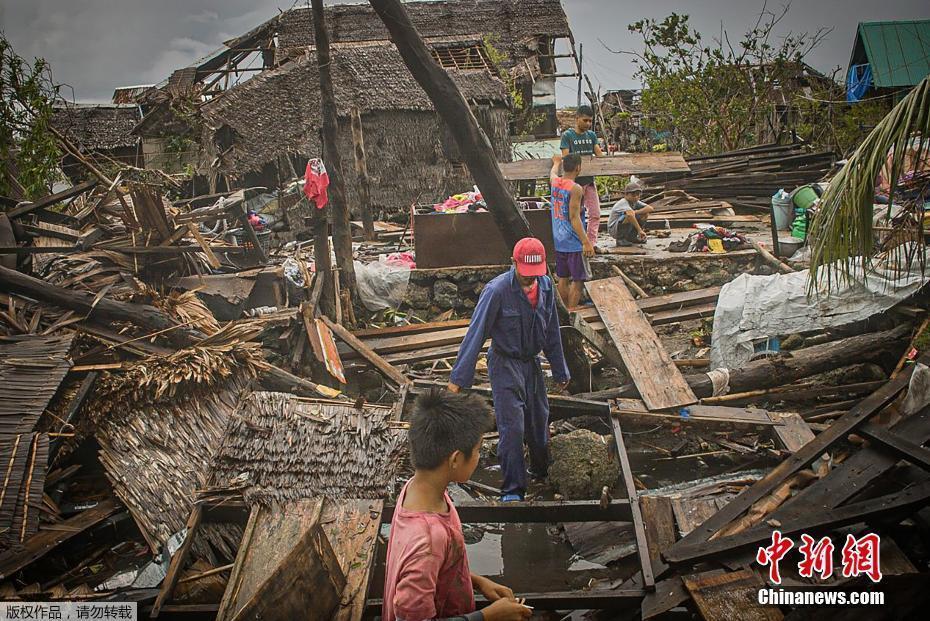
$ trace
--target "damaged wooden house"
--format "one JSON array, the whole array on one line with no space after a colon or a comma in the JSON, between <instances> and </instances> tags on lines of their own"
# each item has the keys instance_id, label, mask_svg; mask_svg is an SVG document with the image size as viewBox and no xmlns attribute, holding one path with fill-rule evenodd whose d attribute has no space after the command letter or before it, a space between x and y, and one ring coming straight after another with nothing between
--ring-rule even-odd
<instances>
[{"instance_id":1,"label":"damaged wooden house","mask_svg":"<svg viewBox=\"0 0 930 621\"><path fill-rule=\"evenodd\" d=\"M176 70L167 80L136 97L146 115L135 129L148 153L177 154L172 163L158 160L160 165L191 166L209 182L210 192L247 187L277 188L302 173L308 157L320 151L320 113L311 10L304 7L291 9L226 44L225 48L189 67ZM340 149L347 154L352 153L352 117L356 118L367 150L372 206L388 212L427 199L470 189L472 183L453 139L396 51L381 21L368 4L326 6L325 15L332 28L333 73L340 128ZM537 116L538 132L555 135L555 77L573 74L556 68L559 57L574 61L574 47L567 19L559 0L481 0L475 3L447 2L413 2L405 5L437 62L453 77L502 162L511 160L509 137L515 97ZM350 203L358 204L358 181L350 174L346 184ZM417 184L410 181L402 169L416 170ZM423 197L420 187L430 187L435 196ZM556 41L569 50L557 55Z\"/></svg>"},{"instance_id":2,"label":"damaged wooden house","mask_svg":"<svg viewBox=\"0 0 930 621\"><path fill-rule=\"evenodd\" d=\"M55 107L52 118L52 127L70 141L84 154L102 158L121 164L142 168L145 162L142 149L142 139L133 133L133 129L142 120L142 111L139 105L131 103L95 104L80 104L68 103ZM61 165L63 171L75 184L86 178L86 172L74 156L67 155Z\"/></svg>"}]
</instances>

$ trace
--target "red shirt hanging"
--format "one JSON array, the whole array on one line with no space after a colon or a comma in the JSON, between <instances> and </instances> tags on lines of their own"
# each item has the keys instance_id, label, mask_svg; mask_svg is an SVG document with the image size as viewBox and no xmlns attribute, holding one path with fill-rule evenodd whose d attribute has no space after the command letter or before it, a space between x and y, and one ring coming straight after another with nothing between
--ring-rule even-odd
<instances>
[{"instance_id":1,"label":"red shirt hanging","mask_svg":"<svg viewBox=\"0 0 930 621\"><path fill-rule=\"evenodd\" d=\"M329 178L322 160L315 158L308 161L305 174L304 192L308 199L315 202L317 209L322 209L328 202L327 188L329 184Z\"/></svg>"}]
</instances>

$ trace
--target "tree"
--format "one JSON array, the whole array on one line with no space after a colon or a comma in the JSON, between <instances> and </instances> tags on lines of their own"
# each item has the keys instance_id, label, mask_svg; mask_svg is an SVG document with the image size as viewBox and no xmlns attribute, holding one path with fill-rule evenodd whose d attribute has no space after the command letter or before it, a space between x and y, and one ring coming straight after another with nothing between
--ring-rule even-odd
<instances>
[{"instance_id":1,"label":"tree","mask_svg":"<svg viewBox=\"0 0 930 621\"><path fill-rule=\"evenodd\" d=\"M894 201L900 180L910 164L923 161L930 149L930 77L926 77L888 113L868 135L833 179L821 199L818 216L814 220L810 230L811 256L810 276L812 289L825 276L828 290L833 281L850 278L855 263L862 261L866 266L870 265L874 248L873 225L873 207L877 177L881 173L890 180L889 203ZM912 235L902 238L917 240L918 251L903 257L894 263L899 275L908 268L913 260L923 261L923 199L930 186L930 172L918 164L918 173L908 182L915 187L919 201L905 201L904 205L913 209L915 218L898 220L903 228L913 224ZM913 248L908 244L896 245L896 251L908 253ZM916 154L913 146L916 141Z\"/></svg>"},{"instance_id":2,"label":"tree","mask_svg":"<svg viewBox=\"0 0 930 621\"><path fill-rule=\"evenodd\" d=\"M830 31L822 28L813 33L787 34L776 43L775 30L788 11L787 5L780 14L769 12L764 5L756 23L734 47L728 33L722 29L720 37L707 44L702 35L691 27L688 16L674 13L661 21L645 19L629 25L629 31L642 35L644 47L642 53L632 53L644 86L641 106L648 126L659 132L669 132L677 137L677 147L692 154L708 154L745 147L755 143L780 93L790 101L793 86L804 67L803 60Z\"/></svg>"},{"instance_id":3,"label":"tree","mask_svg":"<svg viewBox=\"0 0 930 621\"><path fill-rule=\"evenodd\" d=\"M53 83L49 67L44 59L36 58L32 64L17 55L5 37L0 33L0 158L5 163L10 163L14 166L4 165L0 173L0 195L9 195L17 182L25 191L27 198L36 198L47 194L56 175L60 155L57 148L55 138L49 130L53 104L59 97L59 86Z\"/></svg>"}]
</instances>

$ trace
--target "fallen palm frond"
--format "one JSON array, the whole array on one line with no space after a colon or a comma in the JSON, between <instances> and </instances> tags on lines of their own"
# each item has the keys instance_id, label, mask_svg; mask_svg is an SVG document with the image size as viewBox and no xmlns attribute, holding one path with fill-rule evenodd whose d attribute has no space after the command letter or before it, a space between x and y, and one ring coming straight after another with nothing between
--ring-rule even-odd
<instances>
[{"instance_id":1,"label":"fallen palm frond","mask_svg":"<svg viewBox=\"0 0 930 621\"><path fill-rule=\"evenodd\" d=\"M214 389L216 385L235 375L251 379L257 376L262 358L260 343L252 341L261 331L261 327L251 323L226 324L214 334L190 347L163 357L156 356L138 361L119 373L106 376L97 392L97 405L93 410L98 418L105 417L110 411L120 409L128 404L153 403L198 393L205 394Z\"/></svg>"},{"instance_id":2,"label":"fallen palm frond","mask_svg":"<svg viewBox=\"0 0 930 621\"><path fill-rule=\"evenodd\" d=\"M213 314L197 296L196 291L171 291L167 295L163 295L153 288L143 284L143 293L151 299L152 305L174 318L185 324L195 328L207 334L215 334L220 328L219 324Z\"/></svg>"},{"instance_id":3,"label":"fallen palm frond","mask_svg":"<svg viewBox=\"0 0 930 621\"><path fill-rule=\"evenodd\" d=\"M825 278L827 291L840 279L849 282L856 257L862 256L868 266L871 262L874 248L873 225L873 207L877 177L881 172L890 180L889 203L893 203L896 195L900 192L899 181L911 162L922 162L930 143L930 77L926 77L890 111L870 133L831 182L821 201L820 213L814 220L810 231L811 249L810 283L811 291L821 286L820 280ZM917 258L923 267L923 246L920 253L906 258L902 265ZM922 227L917 237L923 243ZM917 218L917 226L922 226L922 218ZM916 154L912 139L917 138Z\"/></svg>"}]
</instances>

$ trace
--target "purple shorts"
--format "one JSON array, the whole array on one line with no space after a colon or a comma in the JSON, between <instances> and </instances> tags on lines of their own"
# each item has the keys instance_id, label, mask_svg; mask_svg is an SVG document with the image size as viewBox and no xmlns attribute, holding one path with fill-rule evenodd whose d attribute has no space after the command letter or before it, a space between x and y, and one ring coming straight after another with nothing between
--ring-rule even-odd
<instances>
[{"instance_id":1,"label":"purple shorts","mask_svg":"<svg viewBox=\"0 0 930 621\"><path fill-rule=\"evenodd\" d=\"M570 278L570 280L578 282L583 281L591 280L591 273L588 261L581 251L577 252L562 252L556 251L556 263L555 272L557 277L562 278Z\"/></svg>"}]
</instances>

